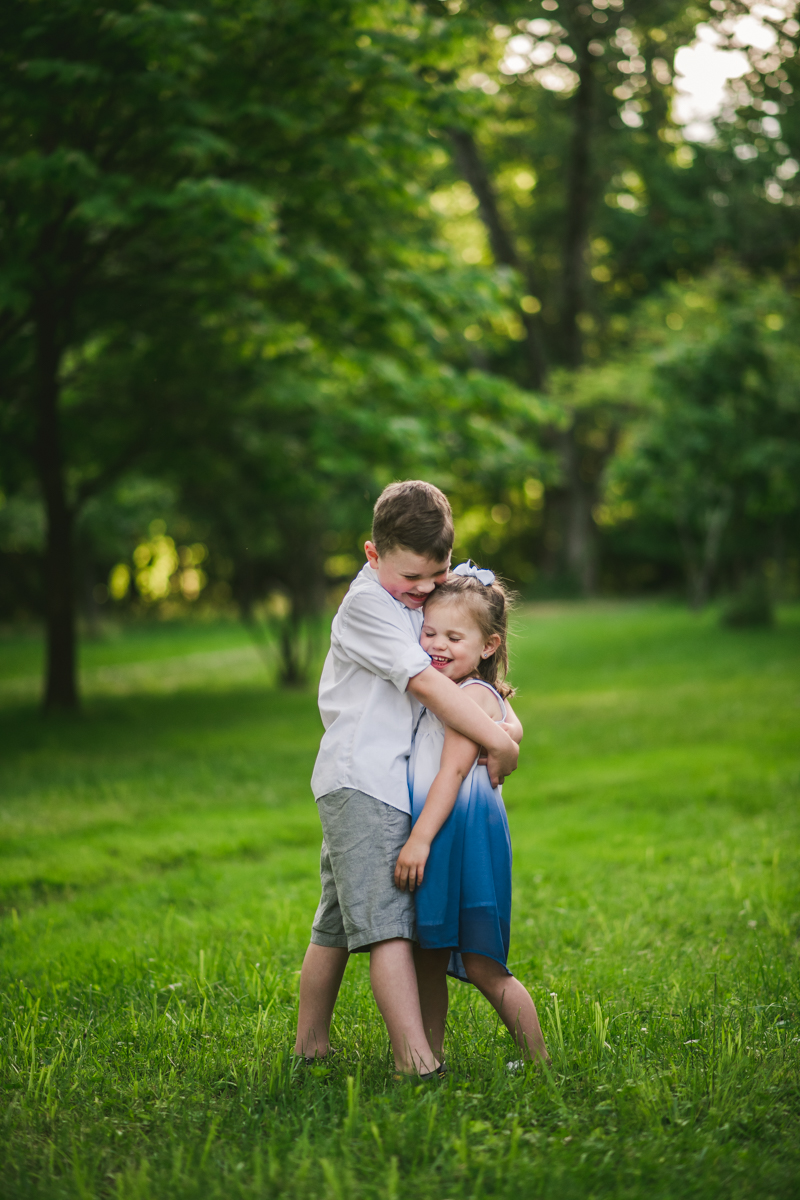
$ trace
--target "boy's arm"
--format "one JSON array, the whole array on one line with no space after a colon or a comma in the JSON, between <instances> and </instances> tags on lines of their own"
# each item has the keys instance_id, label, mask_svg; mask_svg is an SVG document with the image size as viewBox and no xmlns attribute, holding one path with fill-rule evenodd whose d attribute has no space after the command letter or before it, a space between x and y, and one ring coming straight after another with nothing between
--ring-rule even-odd
<instances>
[{"instance_id":1,"label":"boy's arm","mask_svg":"<svg viewBox=\"0 0 800 1200\"><path fill-rule=\"evenodd\" d=\"M510 701L505 699L506 717L502 724L514 742L518 745L521 743L524 733L521 723L512 708Z\"/></svg>"},{"instance_id":2,"label":"boy's arm","mask_svg":"<svg viewBox=\"0 0 800 1200\"><path fill-rule=\"evenodd\" d=\"M429 709L445 724L487 751L487 768L493 788L499 785L517 766L519 747L501 726L497 724L454 683L440 674L431 666L410 679L408 689L425 707Z\"/></svg>"},{"instance_id":3,"label":"boy's arm","mask_svg":"<svg viewBox=\"0 0 800 1200\"><path fill-rule=\"evenodd\" d=\"M505 720L499 723L499 727L505 730L517 745L521 743L524 733L522 725L511 707L510 703L506 698L505 702L506 710L506 716ZM481 756L478 761L480 765L487 765L487 757L485 751L481 750Z\"/></svg>"},{"instance_id":4,"label":"boy's arm","mask_svg":"<svg viewBox=\"0 0 800 1200\"><path fill-rule=\"evenodd\" d=\"M425 867L432 842L451 812L461 786L476 759L478 748L474 742L448 726L446 732L439 770L427 795L423 809L408 840L399 855L395 869L395 883L402 891L407 887L413 892L423 881Z\"/></svg>"}]
</instances>

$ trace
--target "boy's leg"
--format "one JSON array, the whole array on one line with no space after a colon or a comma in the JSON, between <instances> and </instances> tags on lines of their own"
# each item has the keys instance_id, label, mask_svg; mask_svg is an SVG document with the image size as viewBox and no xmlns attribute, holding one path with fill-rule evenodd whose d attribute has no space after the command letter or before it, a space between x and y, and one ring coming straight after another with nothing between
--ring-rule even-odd
<instances>
[{"instance_id":1,"label":"boy's leg","mask_svg":"<svg viewBox=\"0 0 800 1200\"><path fill-rule=\"evenodd\" d=\"M312 930L312 950L351 947L353 951L370 949L370 976L376 1001L387 1026L398 1069L409 1074L433 1070L438 1064L430 1050L422 1023L412 949L416 929L413 896L396 888L393 875L397 857L410 832L411 816L357 790L344 788L320 798L317 803L324 834L321 870L323 892ZM309 960L308 983L309 1004L302 1009L314 1018L317 1038L319 1025L327 1026L341 975L336 976L333 967L321 967L322 979L316 978L318 959L314 953ZM315 994L320 985L326 992L325 1002L317 1001Z\"/></svg>"},{"instance_id":2,"label":"boy's leg","mask_svg":"<svg viewBox=\"0 0 800 1200\"><path fill-rule=\"evenodd\" d=\"M549 1063L549 1056L544 1042L536 1009L531 997L520 981L506 973L499 963L483 955L463 953L462 958L468 978L477 987L495 1009L527 1060L537 1057Z\"/></svg>"},{"instance_id":3,"label":"boy's leg","mask_svg":"<svg viewBox=\"0 0 800 1200\"><path fill-rule=\"evenodd\" d=\"M443 950L427 950L415 945L414 954L422 1022L430 1047L440 1061L443 1053L443 1044L448 1007L447 968L451 951L447 949Z\"/></svg>"},{"instance_id":4,"label":"boy's leg","mask_svg":"<svg viewBox=\"0 0 800 1200\"><path fill-rule=\"evenodd\" d=\"M331 1018L349 955L344 925L327 843L323 838L320 856L321 899L314 918L311 943L306 952L301 971L298 1022L295 1052L306 1057L324 1057L330 1049L329 1036Z\"/></svg>"},{"instance_id":5,"label":"boy's leg","mask_svg":"<svg viewBox=\"0 0 800 1200\"><path fill-rule=\"evenodd\" d=\"M386 1024L398 1070L405 1074L432 1072L439 1064L439 1058L434 1055L428 1042L422 1020L413 953L413 943L401 937L372 944L370 958L370 974L373 992L379 1009Z\"/></svg>"},{"instance_id":6,"label":"boy's leg","mask_svg":"<svg viewBox=\"0 0 800 1200\"><path fill-rule=\"evenodd\" d=\"M311 942L305 955L301 972L298 1023L295 1053L309 1057L324 1057L330 1049L329 1034L331 1020L336 1000L350 953L344 948L318 945Z\"/></svg>"}]
</instances>

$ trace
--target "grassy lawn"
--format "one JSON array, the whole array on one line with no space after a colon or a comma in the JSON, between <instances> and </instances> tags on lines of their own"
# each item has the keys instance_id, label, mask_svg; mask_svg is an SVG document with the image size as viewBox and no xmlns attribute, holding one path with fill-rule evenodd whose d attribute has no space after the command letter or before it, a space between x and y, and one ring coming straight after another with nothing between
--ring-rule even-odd
<instances>
[{"instance_id":1,"label":"grassy lawn","mask_svg":"<svg viewBox=\"0 0 800 1200\"><path fill-rule=\"evenodd\" d=\"M34 637L0 639L0 1064L3 1104L0 1132L0 1196L23 1197L308 1197L443 1200L465 1197L793 1197L800 1186L800 610L785 610L775 631L729 632L673 606L611 604L530 609L519 618L514 653L517 708L526 728L522 767L504 788L516 855L511 965L533 992L553 1056L554 1074L506 1072L514 1048L475 991L452 983L447 1086L393 1085L387 1040L371 999L364 955L351 961L334 1023L343 1066L299 1071L290 1058L300 964L318 895L319 826L308 783L320 732L314 695L273 691L257 656L236 626L143 628L89 645L82 652L87 701L81 718L44 721L35 710L40 645Z\"/></svg>"}]
</instances>

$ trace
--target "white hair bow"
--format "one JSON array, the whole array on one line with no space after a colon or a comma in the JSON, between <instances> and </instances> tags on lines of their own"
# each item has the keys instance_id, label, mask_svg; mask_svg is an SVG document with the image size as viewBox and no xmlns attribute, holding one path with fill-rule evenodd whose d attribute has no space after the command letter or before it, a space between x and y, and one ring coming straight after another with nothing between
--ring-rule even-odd
<instances>
[{"instance_id":1,"label":"white hair bow","mask_svg":"<svg viewBox=\"0 0 800 1200\"><path fill-rule=\"evenodd\" d=\"M453 574L463 576L469 576L477 578L480 582L486 586L491 585L495 580L495 575L490 569L479 569L470 559L468 561L459 565L453 569Z\"/></svg>"}]
</instances>

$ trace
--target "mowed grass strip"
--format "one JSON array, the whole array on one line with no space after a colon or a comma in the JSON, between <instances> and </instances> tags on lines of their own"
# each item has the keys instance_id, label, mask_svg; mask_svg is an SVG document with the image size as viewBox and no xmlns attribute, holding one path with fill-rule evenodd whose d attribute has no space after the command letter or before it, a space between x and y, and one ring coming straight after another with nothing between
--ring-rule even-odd
<instances>
[{"instance_id":1,"label":"mowed grass strip","mask_svg":"<svg viewBox=\"0 0 800 1200\"><path fill-rule=\"evenodd\" d=\"M290 1056L300 964L317 898L318 822L307 784L320 732L314 695L271 691L260 668L213 655L241 654L245 643L232 628L146 629L89 647L93 686L81 718L46 721L7 694L0 716L0 970L2 974L0 1194L11 1197L332 1197L595 1197L796 1196L800 1181L800 612L787 609L775 631L733 633L672 606L569 605L521 612L514 647L517 708L526 726L523 765L505 787L515 851L515 904L511 962L534 994L553 1056L553 1072L507 1071L516 1051L477 992L454 983L448 1054L454 1077L444 1088L393 1085L386 1037L370 996L365 955L351 960L334 1023L341 1066L300 1070ZM18 676L37 648L0 641L0 676Z\"/></svg>"}]
</instances>

